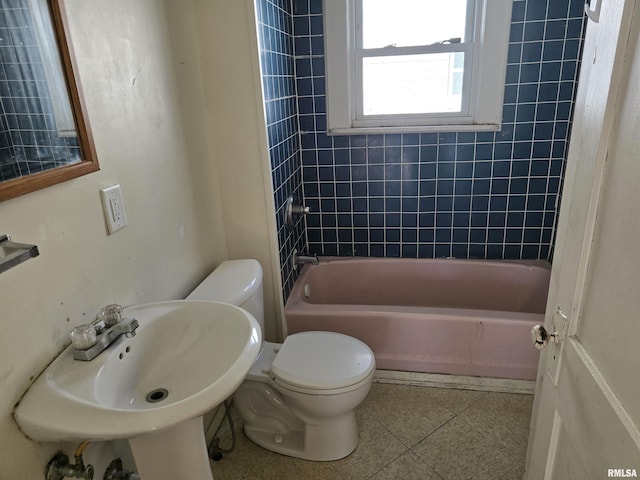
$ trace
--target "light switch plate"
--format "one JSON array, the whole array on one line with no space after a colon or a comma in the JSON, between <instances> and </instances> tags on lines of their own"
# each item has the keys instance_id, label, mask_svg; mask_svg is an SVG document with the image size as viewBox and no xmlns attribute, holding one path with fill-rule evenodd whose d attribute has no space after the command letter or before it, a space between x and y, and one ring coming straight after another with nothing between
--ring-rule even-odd
<instances>
[{"instance_id":1,"label":"light switch plate","mask_svg":"<svg viewBox=\"0 0 640 480\"><path fill-rule=\"evenodd\" d=\"M100 192L101 200L104 214L109 234L110 235L120 230L128 225L126 212L121 188L119 184L101 189Z\"/></svg>"}]
</instances>

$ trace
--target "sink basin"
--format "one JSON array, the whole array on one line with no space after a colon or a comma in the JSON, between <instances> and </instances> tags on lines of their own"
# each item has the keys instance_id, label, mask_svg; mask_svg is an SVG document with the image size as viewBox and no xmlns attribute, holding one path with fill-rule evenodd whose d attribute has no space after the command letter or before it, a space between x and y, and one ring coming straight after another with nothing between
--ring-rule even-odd
<instances>
[{"instance_id":1,"label":"sink basin","mask_svg":"<svg viewBox=\"0 0 640 480\"><path fill-rule=\"evenodd\" d=\"M15 420L26 435L36 441L69 441L129 439L137 463L140 468L136 450L149 434L168 432L174 438L188 423L189 429L199 436L202 429L201 416L230 396L243 381L259 351L261 343L260 327L252 316L240 308L223 303L180 300L147 304L124 309L123 317L136 317L140 324L133 338L122 336L90 362L74 360L71 346L67 347L45 370L22 398L14 413ZM204 432L196 441L199 445L204 442Z\"/></svg>"}]
</instances>

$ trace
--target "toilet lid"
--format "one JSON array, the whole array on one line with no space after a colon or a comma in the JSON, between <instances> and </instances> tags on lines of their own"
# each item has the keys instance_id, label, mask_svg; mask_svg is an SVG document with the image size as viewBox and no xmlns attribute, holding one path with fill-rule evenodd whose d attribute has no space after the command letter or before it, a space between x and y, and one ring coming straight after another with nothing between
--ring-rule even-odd
<instances>
[{"instance_id":1,"label":"toilet lid","mask_svg":"<svg viewBox=\"0 0 640 480\"><path fill-rule=\"evenodd\" d=\"M371 372L375 366L374 355L370 348L362 342L352 337L337 333L312 331L294 334L287 337L271 366L272 373L279 381L298 387L321 390L338 389L353 385L365 379Z\"/></svg>"}]
</instances>

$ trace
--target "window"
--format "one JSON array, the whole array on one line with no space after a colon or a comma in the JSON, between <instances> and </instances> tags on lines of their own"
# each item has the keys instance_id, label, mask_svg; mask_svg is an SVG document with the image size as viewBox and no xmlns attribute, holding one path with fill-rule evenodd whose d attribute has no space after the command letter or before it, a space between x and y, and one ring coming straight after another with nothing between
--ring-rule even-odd
<instances>
[{"instance_id":1,"label":"window","mask_svg":"<svg viewBox=\"0 0 640 480\"><path fill-rule=\"evenodd\" d=\"M381 133L394 131L497 130L500 125L512 0L325 0L325 47L327 78L328 130L329 134L360 133Z\"/></svg>"}]
</instances>

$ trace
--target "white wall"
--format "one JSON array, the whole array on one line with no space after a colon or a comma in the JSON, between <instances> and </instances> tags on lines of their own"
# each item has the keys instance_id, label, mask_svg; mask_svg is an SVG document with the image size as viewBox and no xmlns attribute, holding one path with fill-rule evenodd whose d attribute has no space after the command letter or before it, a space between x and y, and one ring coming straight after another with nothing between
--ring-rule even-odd
<instances>
[{"instance_id":1,"label":"white wall","mask_svg":"<svg viewBox=\"0 0 640 480\"><path fill-rule=\"evenodd\" d=\"M223 201L223 215L228 241L230 258L257 258L264 269L265 286L265 338L270 341L280 341L283 335L283 306L274 199L262 96L256 21L253 0L196 0L198 15L198 25L201 37L201 58L209 123L207 133L213 141L220 175L225 180L219 184Z\"/></svg>"},{"instance_id":2,"label":"white wall","mask_svg":"<svg viewBox=\"0 0 640 480\"><path fill-rule=\"evenodd\" d=\"M224 177L238 172L229 163L218 165L221 154L232 157L231 145L250 136L253 149L243 163L257 173L264 141L264 127L260 128L260 107L254 104L248 125L241 133L232 127L225 128L225 147L218 149L219 136L214 130L224 124L204 94L205 74L213 74L215 58L202 68L197 22L202 7L191 1L127 0L66 0L66 8L101 171L0 204L0 233L9 233L15 241L38 244L41 255L0 275L0 480L42 477L43 467L59 445L39 445L23 436L11 418L11 410L33 378L62 349L73 326L91 320L101 306L110 303L130 304L182 297L217 264L228 258L252 255L265 263L269 319L273 329L280 302L271 278L278 257L270 258L270 231L262 228L273 211L262 195L268 190L259 174L244 178L239 193L256 190L262 192L246 200L258 203L254 216L263 218L260 230L243 232L240 225L225 226L232 216L226 196L234 181ZM122 184L130 226L107 237L98 190L114 183ZM101 478L103 470L96 470L96 478ZM257 101L255 95L245 106ZM246 17L241 26L246 29Z\"/></svg>"}]
</instances>

